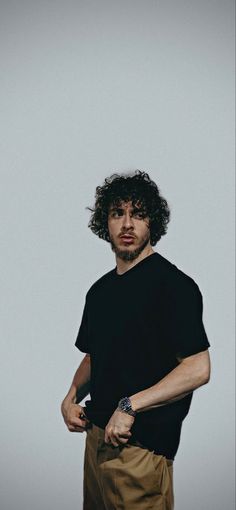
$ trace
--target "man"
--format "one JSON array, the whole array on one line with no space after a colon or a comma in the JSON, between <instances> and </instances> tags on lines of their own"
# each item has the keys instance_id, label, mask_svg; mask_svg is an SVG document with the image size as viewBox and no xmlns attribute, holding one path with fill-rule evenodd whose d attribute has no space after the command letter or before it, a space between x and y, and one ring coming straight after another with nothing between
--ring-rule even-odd
<instances>
[{"instance_id":1,"label":"man","mask_svg":"<svg viewBox=\"0 0 236 510\"><path fill-rule=\"evenodd\" d=\"M202 295L195 281L152 248L166 231L170 213L166 200L160 194L157 186L146 173L137 170L134 174L120 175L115 174L105 180L104 185L96 188L96 199L89 226L94 233L110 243L116 258L116 267L97 280L87 292L82 319L75 345L86 354L75 374L68 393L62 403L62 413L68 429L75 432L87 431L84 467L84 510L149 510L172 510L174 505L173 488L173 462L179 445L182 422L189 411L193 390L208 382L210 374L209 344L202 320ZM79 404L89 392L91 397L82 408Z\"/></svg>"}]
</instances>

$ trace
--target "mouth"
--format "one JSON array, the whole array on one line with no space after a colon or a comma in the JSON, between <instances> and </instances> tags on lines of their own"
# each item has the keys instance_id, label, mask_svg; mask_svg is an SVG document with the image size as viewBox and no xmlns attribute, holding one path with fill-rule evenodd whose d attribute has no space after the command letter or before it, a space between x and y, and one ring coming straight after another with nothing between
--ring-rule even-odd
<instances>
[{"instance_id":1,"label":"mouth","mask_svg":"<svg viewBox=\"0 0 236 510\"><path fill-rule=\"evenodd\" d=\"M125 234L119 237L121 238L123 242L128 243L129 243L129 244L133 242L134 238L134 236L127 234Z\"/></svg>"}]
</instances>

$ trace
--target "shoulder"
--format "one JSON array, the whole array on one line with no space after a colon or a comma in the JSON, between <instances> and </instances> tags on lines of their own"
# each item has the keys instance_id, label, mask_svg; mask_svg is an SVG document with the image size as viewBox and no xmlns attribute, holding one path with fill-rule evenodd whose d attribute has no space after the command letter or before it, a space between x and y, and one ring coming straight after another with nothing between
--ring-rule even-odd
<instances>
[{"instance_id":1,"label":"shoulder","mask_svg":"<svg viewBox=\"0 0 236 510\"><path fill-rule=\"evenodd\" d=\"M178 267L173 263L161 255L159 254L159 262L161 269L164 281L165 287L168 293L179 296L180 294L194 296L201 295L199 287L196 281L188 274Z\"/></svg>"},{"instance_id":2,"label":"shoulder","mask_svg":"<svg viewBox=\"0 0 236 510\"><path fill-rule=\"evenodd\" d=\"M103 275L91 285L87 292L86 297L86 299L90 299L91 298L95 295L99 294L102 290L102 293L110 283L110 282L112 279L114 272L114 268Z\"/></svg>"}]
</instances>

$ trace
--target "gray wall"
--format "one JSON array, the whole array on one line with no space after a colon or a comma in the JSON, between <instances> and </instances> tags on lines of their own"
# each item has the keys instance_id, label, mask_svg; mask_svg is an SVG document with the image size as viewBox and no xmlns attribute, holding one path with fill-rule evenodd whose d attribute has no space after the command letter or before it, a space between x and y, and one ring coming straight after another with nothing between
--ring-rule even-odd
<instances>
[{"instance_id":1,"label":"gray wall","mask_svg":"<svg viewBox=\"0 0 236 510\"><path fill-rule=\"evenodd\" d=\"M84 206L93 204L95 187L115 170L144 169L158 183L172 210L172 220L167 234L155 248L195 279L201 288L204 300L204 321L211 345L212 383L196 391L190 414L184 425L181 444L175 463L176 510L233 510L233 442L234 404L233 383L234 361L233 322L234 265L233 202L234 198L233 147L233 2L229 0L127 1L1 1L1 152L1 292L2 296L1 343L1 467L0 490L3 510L81 509L82 474L84 435L68 433L60 416L60 405L82 356L73 345L80 322L85 293L93 281L114 266L114 258L108 244L95 237L87 227L89 215Z\"/></svg>"}]
</instances>

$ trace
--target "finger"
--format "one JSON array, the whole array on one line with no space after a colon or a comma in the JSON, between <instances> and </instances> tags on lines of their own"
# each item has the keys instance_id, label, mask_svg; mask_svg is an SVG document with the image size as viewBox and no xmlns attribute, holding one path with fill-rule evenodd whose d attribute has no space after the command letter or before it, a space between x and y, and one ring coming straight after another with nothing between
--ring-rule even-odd
<instances>
[{"instance_id":1,"label":"finger","mask_svg":"<svg viewBox=\"0 0 236 510\"><path fill-rule=\"evenodd\" d=\"M73 416L68 417L68 423L73 426L75 427L79 426L77 427L85 427L85 422L86 421L82 420L76 416L72 415Z\"/></svg>"},{"instance_id":2,"label":"finger","mask_svg":"<svg viewBox=\"0 0 236 510\"><path fill-rule=\"evenodd\" d=\"M106 429L105 430L105 432L104 439L105 443L109 444L111 442L110 433L111 432Z\"/></svg>"},{"instance_id":3,"label":"finger","mask_svg":"<svg viewBox=\"0 0 236 510\"><path fill-rule=\"evenodd\" d=\"M84 432L85 430L85 428L84 427L80 427L76 426L68 425L68 430L71 432Z\"/></svg>"},{"instance_id":4,"label":"finger","mask_svg":"<svg viewBox=\"0 0 236 510\"><path fill-rule=\"evenodd\" d=\"M118 440L120 444L126 444L128 442L129 438L124 438L120 436L119 436L117 440Z\"/></svg>"},{"instance_id":5,"label":"finger","mask_svg":"<svg viewBox=\"0 0 236 510\"><path fill-rule=\"evenodd\" d=\"M74 418L71 418L69 424L75 427L80 427L85 428L85 421L77 418L76 417L72 417Z\"/></svg>"},{"instance_id":6,"label":"finger","mask_svg":"<svg viewBox=\"0 0 236 510\"><path fill-rule=\"evenodd\" d=\"M88 417L86 415L83 409L82 410L79 414L79 417L81 420L90 421Z\"/></svg>"},{"instance_id":7,"label":"finger","mask_svg":"<svg viewBox=\"0 0 236 510\"><path fill-rule=\"evenodd\" d=\"M113 446L118 447L120 443L119 442L119 438L117 436L113 435L111 435L111 442Z\"/></svg>"},{"instance_id":8,"label":"finger","mask_svg":"<svg viewBox=\"0 0 236 510\"><path fill-rule=\"evenodd\" d=\"M85 430L77 429L74 429L70 430L70 432L75 433L83 433L84 431Z\"/></svg>"},{"instance_id":9,"label":"finger","mask_svg":"<svg viewBox=\"0 0 236 510\"><path fill-rule=\"evenodd\" d=\"M111 443L114 447L119 447L120 443L115 440L114 441L112 438Z\"/></svg>"},{"instance_id":10,"label":"finger","mask_svg":"<svg viewBox=\"0 0 236 510\"><path fill-rule=\"evenodd\" d=\"M73 421L69 421L68 423L67 421L67 426L73 429L80 429L84 430L85 428L83 424L79 423L79 424Z\"/></svg>"},{"instance_id":11,"label":"finger","mask_svg":"<svg viewBox=\"0 0 236 510\"><path fill-rule=\"evenodd\" d=\"M132 436L132 433L129 431L125 433L119 434L118 432L115 436L116 441L117 441L121 444L126 444L131 436Z\"/></svg>"},{"instance_id":12,"label":"finger","mask_svg":"<svg viewBox=\"0 0 236 510\"><path fill-rule=\"evenodd\" d=\"M107 435L106 440L104 439L106 444L109 445L118 446L118 444L116 444L117 442L111 435Z\"/></svg>"},{"instance_id":13,"label":"finger","mask_svg":"<svg viewBox=\"0 0 236 510\"><path fill-rule=\"evenodd\" d=\"M132 433L130 432L126 432L128 433L117 434L117 436L121 438L125 438L129 439L131 437Z\"/></svg>"}]
</instances>

